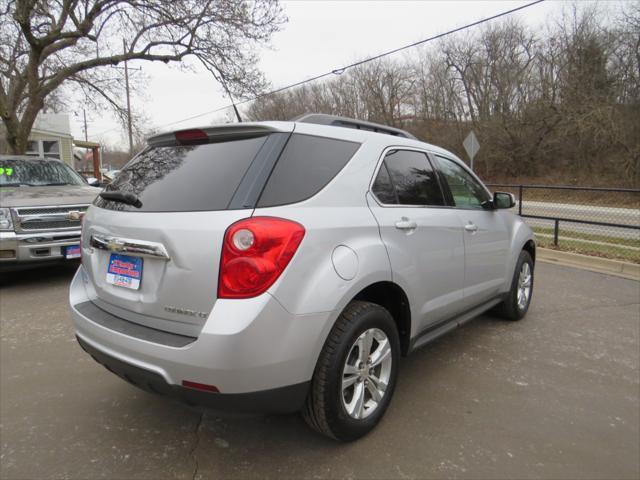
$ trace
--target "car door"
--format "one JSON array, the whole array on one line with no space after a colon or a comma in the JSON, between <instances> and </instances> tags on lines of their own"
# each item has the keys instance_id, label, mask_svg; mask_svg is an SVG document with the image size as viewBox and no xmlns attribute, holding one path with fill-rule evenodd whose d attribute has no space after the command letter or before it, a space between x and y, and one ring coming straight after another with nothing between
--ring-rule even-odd
<instances>
[{"instance_id":1,"label":"car door","mask_svg":"<svg viewBox=\"0 0 640 480\"><path fill-rule=\"evenodd\" d=\"M464 269L464 248L462 226L455 210L445 207L445 201L438 177L425 152L417 150L393 148L385 152L376 172L368 197L369 205L379 225L381 237L388 251L394 281L404 288L411 302L413 335L430 326L442 320L453 316L462 308Z\"/></svg>"},{"instance_id":2,"label":"car door","mask_svg":"<svg viewBox=\"0 0 640 480\"><path fill-rule=\"evenodd\" d=\"M499 210L487 208L491 195L477 178L462 163L435 153L435 160L444 184L445 193L463 225L465 250L464 299L465 308L471 308L493 298L500 293L500 288L504 284L505 268L509 246L509 235L507 225Z\"/></svg>"}]
</instances>

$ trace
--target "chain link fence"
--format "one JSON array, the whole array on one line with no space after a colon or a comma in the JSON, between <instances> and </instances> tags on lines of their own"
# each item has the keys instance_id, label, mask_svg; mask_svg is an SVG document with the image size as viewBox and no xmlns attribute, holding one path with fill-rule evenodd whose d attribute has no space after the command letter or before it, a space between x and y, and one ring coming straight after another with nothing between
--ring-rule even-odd
<instances>
[{"instance_id":1,"label":"chain link fence","mask_svg":"<svg viewBox=\"0 0 640 480\"><path fill-rule=\"evenodd\" d=\"M515 194L517 204L515 208L535 232L537 242L540 246L640 263L640 189L604 188L589 188L565 186L517 185L509 184L487 184L489 188L495 191L505 191Z\"/></svg>"}]
</instances>

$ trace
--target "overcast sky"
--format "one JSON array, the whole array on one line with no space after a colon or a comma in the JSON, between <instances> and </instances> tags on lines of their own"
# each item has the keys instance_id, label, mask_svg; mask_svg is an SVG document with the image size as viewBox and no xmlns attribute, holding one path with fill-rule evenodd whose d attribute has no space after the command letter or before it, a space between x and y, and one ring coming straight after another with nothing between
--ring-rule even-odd
<instances>
[{"instance_id":1,"label":"overcast sky","mask_svg":"<svg viewBox=\"0 0 640 480\"><path fill-rule=\"evenodd\" d=\"M360 59L404 45L525 4L530 1L321 1L300 0L281 2L290 21L273 37L272 49L260 50L261 67L272 87L275 88L326 72ZM197 73L186 72L158 63L141 63L143 71L149 79L143 98L133 98L134 108L143 111L150 120L150 127L164 129L182 128L209 124L225 119L225 112L204 115L196 119L179 123L173 122L229 105L219 86L204 70ZM104 141L115 146L120 143L123 151L127 149L124 133L114 119L103 112L89 114L89 139ZM547 1L512 15L533 26L540 26L556 17L562 9L562 2ZM72 116L72 132L77 139L82 137L81 115ZM393 56L402 59L403 52Z\"/></svg>"}]
</instances>

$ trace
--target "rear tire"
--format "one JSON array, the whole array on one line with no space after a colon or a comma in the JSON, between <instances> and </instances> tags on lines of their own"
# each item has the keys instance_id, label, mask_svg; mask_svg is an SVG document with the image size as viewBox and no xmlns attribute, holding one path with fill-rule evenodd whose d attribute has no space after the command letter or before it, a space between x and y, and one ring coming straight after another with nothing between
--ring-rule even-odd
<instances>
[{"instance_id":1,"label":"rear tire","mask_svg":"<svg viewBox=\"0 0 640 480\"><path fill-rule=\"evenodd\" d=\"M309 426L320 433L341 441L353 441L370 432L383 416L392 398L396 383L400 350L399 336L393 318L385 308L369 302L353 301L343 311L333 327L320 354L315 370L310 390L302 415Z\"/></svg>"},{"instance_id":2,"label":"rear tire","mask_svg":"<svg viewBox=\"0 0 640 480\"><path fill-rule=\"evenodd\" d=\"M506 320L516 321L524 318L529 308L533 292L534 278L534 264L530 254L524 250L520 253L512 279L511 287L504 301L495 308L495 313Z\"/></svg>"}]
</instances>

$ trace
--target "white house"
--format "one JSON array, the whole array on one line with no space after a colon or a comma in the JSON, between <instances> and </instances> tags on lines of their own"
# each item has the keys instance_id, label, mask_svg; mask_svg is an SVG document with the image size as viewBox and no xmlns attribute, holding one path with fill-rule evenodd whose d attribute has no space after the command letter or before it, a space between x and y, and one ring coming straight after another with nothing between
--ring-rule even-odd
<instances>
[{"instance_id":1,"label":"white house","mask_svg":"<svg viewBox=\"0 0 640 480\"><path fill-rule=\"evenodd\" d=\"M74 167L73 146L73 139L71 132L69 117L67 114L40 113L37 118L32 129L27 146L27 155L42 156L61 159L70 166Z\"/></svg>"},{"instance_id":2,"label":"white house","mask_svg":"<svg viewBox=\"0 0 640 480\"><path fill-rule=\"evenodd\" d=\"M26 154L35 157L46 157L60 159L70 166L100 179L100 144L95 142L74 140L71 134L69 115L65 114L45 113L40 113L35 122L28 140ZM4 126L0 123L0 154L8 153L6 143L4 139ZM89 154L82 157L77 162L74 153L74 146L89 150Z\"/></svg>"}]
</instances>

